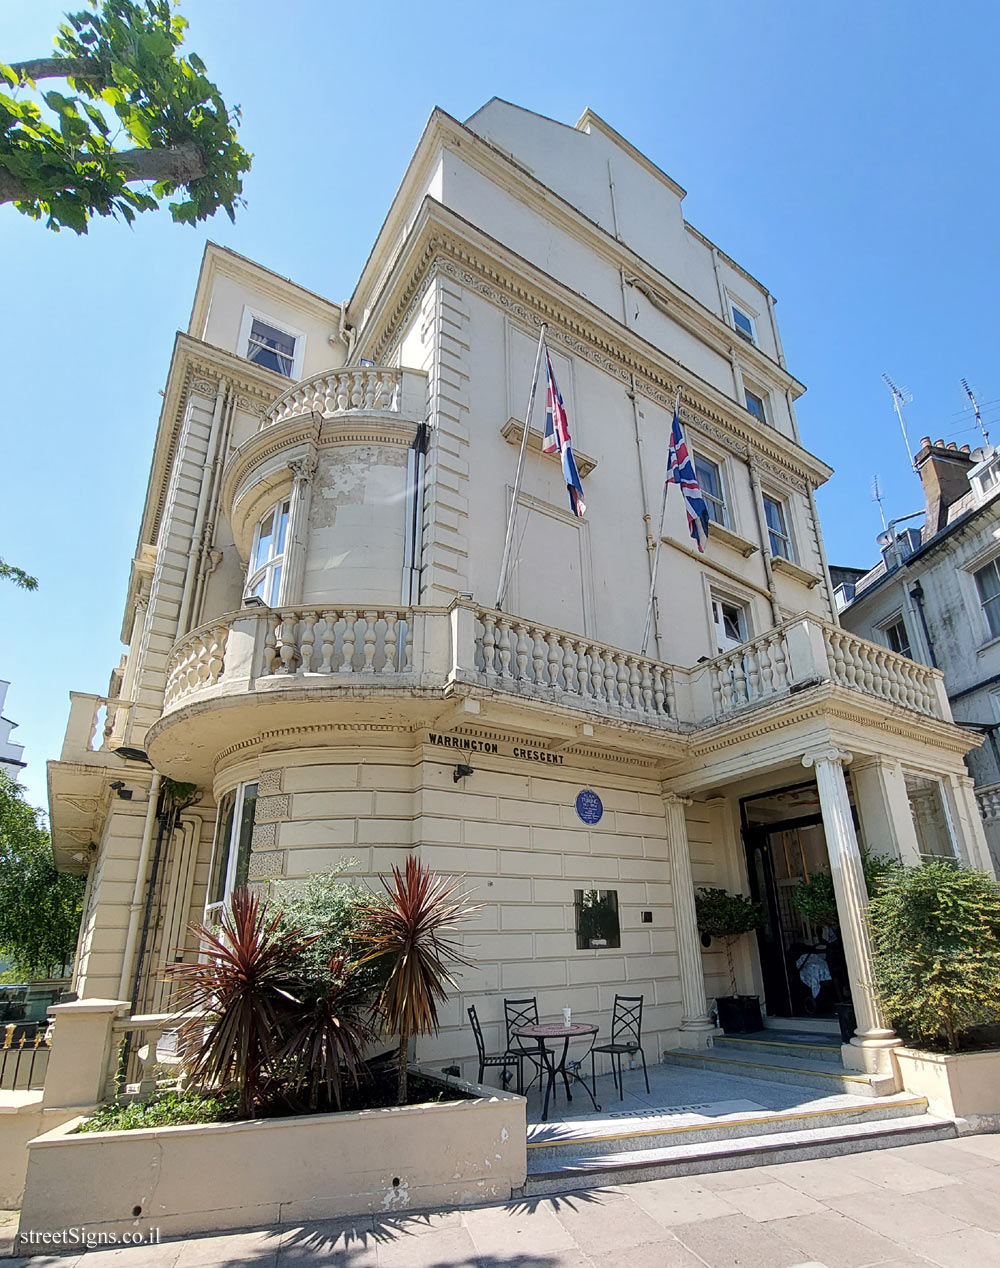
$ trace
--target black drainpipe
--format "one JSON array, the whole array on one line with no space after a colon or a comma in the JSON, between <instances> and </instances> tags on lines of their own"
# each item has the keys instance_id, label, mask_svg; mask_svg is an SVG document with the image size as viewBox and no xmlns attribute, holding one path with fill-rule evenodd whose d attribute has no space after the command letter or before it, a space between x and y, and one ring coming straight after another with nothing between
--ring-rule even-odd
<instances>
[{"instance_id":1,"label":"black drainpipe","mask_svg":"<svg viewBox=\"0 0 1000 1268\"><path fill-rule=\"evenodd\" d=\"M915 603L928 650L932 667L938 668L932 639L929 630L923 603L924 595L922 584L918 580L910 590L910 596Z\"/></svg>"}]
</instances>

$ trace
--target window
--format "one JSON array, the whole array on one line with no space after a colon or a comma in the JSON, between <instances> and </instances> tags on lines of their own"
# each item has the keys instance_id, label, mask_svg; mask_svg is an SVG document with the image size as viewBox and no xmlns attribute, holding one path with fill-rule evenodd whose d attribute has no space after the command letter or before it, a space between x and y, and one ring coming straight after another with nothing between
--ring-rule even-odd
<instances>
[{"instance_id":1,"label":"window","mask_svg":"<svg viewBox=\"0 0 1000 1268\"><path fill-rule=\"evenodd\" d=\"M267 606L274 607L278 604L290 506L290 500L285 500L271 508L258 524L255 533L247 585L246 596L260 598Z\"/></svg>"},{"instance_id":2,"label":"window","mask_svg":"<svg viewBox=\"0 0 1000 1268\"><path fill-rule=\"evenodd\" d=\"M756 345L757 341L754 319L751 315L735 303L731 301L731 312L734 327L738 335L751 344Z\"/></svg>"},{"instance_id":3,"label":"window","mask_svg":"<svg viewBox=\"0 0 1000 1268\"><path fill-rule=\"evenodd\" d=\"M762 396L761 396L747 388L745 390L745 401L747 410L757 418L762 424L767 424L767 420L765 402Z\"/></svg>"},{"instance_id":4,"label":"window","mask_svg":"<svg viewBox=\"0 0 1000 1268\"><path fill-rule=\"evenodd\" d=\"M890 623L882 627L882 633L890 650L904 656L912 658L911 650L907 630L902 616L898 616Z\"/></svg>"},{"instance_id":5,"label":"window","mask_svg":"<svg viewBox=\"0 0 1000 1268\"><path fill-rule=\"evenodd\" d=\"M953 859L957 858L950 816L941 784L937 779L907 773L904 779L921 857Z\"/></svg>"},{"instance_id":6,"label":"window","mask_svg":"<svg viewBox=\"0 0 1000 1268\"><path fill-rule=\"evenodd\" d=\"M725 653L739 646L748 640L746 609L736 602L713 595L711 600L713 621L718 653Z\"/></svg>"},{"instance_id":7,"label":"window","mask_svg":"<svg viewBox=\"0 0 1000 1268\"><path fill-rule=\"evenodd\" d=\"M981 605L991 638L1000 636L1000 571L997 560L991 560L986 566L975 572L974 576Z\"/></svg>"},{"instance_id":8,"label":"window","mask_svg":"<svg viewBox=\"0 0 1000 1268\"><path fill-rule=\"evenodd\" d=\"M246 356L251 361L286 377L293 377L296 340L295 336L271 325L260 318L254 317L251 323L248 339Z\"/></svg>"},{"instance_id":9,"label":"window","mask_svg":"<svg viewBox=\"0 0 1000 1268\"><path fill-rule=\"evenodd\" d=\"M205 913L206 923L218 923L222 906L233 891L246 885L254 817L258 786L248 782L223 795L219 805L206 900Z\"/></svg>"},{"instance_id":10,"label":"window","mask_svg":"<svg viewBox=\"0 0 1000 1268\"><path fill-rule=\"evenodd\" d=\"M617 891L592 889L584 890L577 889L575 895L577 949L620 947L620 928Z\"/></svg>"},{"instance_id":11,"label":"window","mask_svg":"<svg viewBox=\"0 0 1000 1268\"><path fill-rule=\"evenodd\" d=\"M702 495L707 505L710 520L724 527L728 525L728 516L720 466L715 463L695 453L694 461L695 469Z\"/></svg>"},{"instance_id":12,"label":"window","mask_svg":"<svg viewBox=\"0 0 1000 1268\"><path fill-rule=\"evenodd\" d=\"M782 502L764 493L763 502L771 555L792 560L791 540L787 526L786 509Z\"/></svg>"}]
</instances>

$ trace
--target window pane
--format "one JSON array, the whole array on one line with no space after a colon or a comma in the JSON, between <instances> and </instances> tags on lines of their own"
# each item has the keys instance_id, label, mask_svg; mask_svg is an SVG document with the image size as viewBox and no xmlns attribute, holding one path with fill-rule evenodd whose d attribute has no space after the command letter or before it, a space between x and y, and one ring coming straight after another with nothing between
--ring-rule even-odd
<instances>
[{"instance_id":1,"label":"window pane","mask_svg":"<svg viewBox=\"0 0 1000 1268\"><path fill-rule=\"evenodd\" d=\"M254 555L252 568L254 572L270 558L274 531L274 511L272 508L260 523L257 546Z\"/></svg>"},{"instance_id":2,"label":"window pane","mask_svg":"<svg viewBox=\"0 0 1000 1268\"><path fill-rule=\"evenodd\" d=\"M753 324L749 316L741 311L737 307L733 306L732 311L735 328L738 333L750 342L754 342L754 333Z\"/></svg>"},{"instance_id":3,"label":"window pane","mask_svg":"<svg viewBox=\"0 0 1000 1268\"><path fill-rule=\"evenodd\" d=\"M738 608L727 604L721 605L724 631L727 637L739 642L743 641L741 614Z\"/></svg>"},{"instance_id":4,"label":"window pane","mask_svg":"<svg viewBox=\"0 0 1000 1268\"><path fill-rule=\"evenodd\" d=\"M764 496L764 504L766 521L769 528L774 532L784 535L785 531L783 508L771 498Z\"/></svg>"},{"instance_id":5,"label":"window pane","mask_svg":"<svg viewBox=\"0 0 1000 1268\"><path fill-rule=\"evenodd\" d=\"M268 596L265 600L270 607L276 607L278 603L282 566L279 562L270 572L270 583Z\"/></svg>"},{"instance_id":6,"label":"window pane","mask_svg":"<svg viewBox=\"0 0 1000 1268\"><path fill-rule=\"evenodd\" d=\"M888 644L891 650L899 654L909 657L911 653L906 630L904 623L900 620L887 627L885 633Z\"/></svg>"},{"instance_id":7,"label":"window pane","mask_svg":"<svg viewBox=\"0 0 1000 1268\"><path fill-rule=\"evenodd\" d=\"M1000 593L1000 578L995 561L991 561L987 566L975 574L975 578L981 599L984 602Z\"/></svg>"},{"instance_id":8,"label":"window pane","mask_svg":"<svg viewBox=\"0 0 1000 1268\"><path fill-rule=\"evenodd\" d=\"M238 849L233 885L234 889L242 888L246 885L258 786L254 783L245 786L240 819Z\"/></svg>"},{"instance_id":9,"label":"window pane","mask_svg":"<svg viewBox=\"0 0 1000 1268\"><path fill-rule=\"evenodd\" d=\"M721 487L718 467L707 459L695 455L695 468L702 494L707 493L720 499Z\"/></svg>"},{"instance_id":10,"label":"window pane","mask_svg":"<svg viewBox=\"0 0 1000 1268\"><path fill-rule=\"evenodd\" d=\"M290 378L292 373L295 342L294 336L279 330L258 319L254 319L252 324L247 355L250 361Z\"/></svg>"},{"instance_id":11,"label":"window pane","mask_svg":"<svg viewBox=\"0 0 1000 1268\"><path fill-rule=\"evenodd\" d=\"M790 549L788 541L784 538L772 533L769 533L769 545L772 556L778 556L786 559L790 559Z\"/></svg>"},{"instance_id":12,"label":"window pane","mask_svg":"<svg viewBox=\"0 0 1000 1268\"><path fill-rule=\"evenodd\" d=\"M225 886L232 834L235 799L235 792L227 792L220 801L207 895L207 904L220 903L225 896Z\"/></svg>"},{"instance_id":13,"label":"window pane","mask_svg":"<svg viewBox=\"0 0 1000 1268\"><path fill-rule=\"evenodd\" d=\"M748 390L745 392L746 408L750 412L762 422L766 422L764 403L762 399Z\"/></svg>"},{"instance_id":14,"label":"window pane","mask_svg":"<svg viewBox=\"0 0 1000 1268\"><path fill-rule=\"evenodd\" d=\"M933 780L917 777L907 777L907 791L921 857L955 858L955 851L940 784Z\"/></svg>"},{"instance_id":15,"label":"window pane","mask_svg":"<svg viewBox=\"0 0 1000 1268\"><path fill-rule=\"evenodd\" d=\"M278 523L274 556L280 556L284 553L290 503L286 501L282 504L278 513Z\"/></svg>"},{"instance_id":16,"label":"window pane","mask_svg":"<svg viewBox=\"0 0 1000 1268\"><path fill-rule=\"evenodd\" d=\"M987 601L983 606L991 635L996 636L1000 636L1000 594Z\"/></svg>"}]
</instances>

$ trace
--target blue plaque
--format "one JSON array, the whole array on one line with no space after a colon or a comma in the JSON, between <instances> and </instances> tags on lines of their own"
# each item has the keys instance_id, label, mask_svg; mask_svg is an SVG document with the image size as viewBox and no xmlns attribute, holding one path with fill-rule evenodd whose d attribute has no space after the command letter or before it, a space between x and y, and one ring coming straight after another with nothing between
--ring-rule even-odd
<instances>
[{"instance_id":1,"label":"blue plaque","mask_svg":"<svg viewBox=\"0 0 1000 1268\"><path fill-rule=\"evenodd\" d=\"M578 793L576 800L576 808L578 816L584 823L593 825L599 822L603 815L603 804L598 794L589 789L584 789Z\"/></svg>"}]
</instances>

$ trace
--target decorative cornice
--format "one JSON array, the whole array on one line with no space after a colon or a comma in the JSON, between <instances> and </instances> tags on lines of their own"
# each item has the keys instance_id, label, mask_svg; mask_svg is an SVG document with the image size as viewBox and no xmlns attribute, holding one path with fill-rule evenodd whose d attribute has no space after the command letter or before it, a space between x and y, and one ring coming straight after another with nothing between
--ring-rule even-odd
<instances>
[{"instance_id":1,"label":"decorative cornice","mask_svg":"<svg viewBox=\"0 0 1000 1268\"><path fill-rule=\"evenodd\" d=\"M552 296L566 287L550 278L530 288L522 278L442 224L427 225L427 238L411 260L406 278L397 288L398 298L378 318L378 334L374 327L365 342L366 354L379 363L393 360L406 329L434 279L442 274L456 280L536 333L543 320L549 326L548 341L591 363L631 390L633 382L638 393L671 413L679 386L682 392L681 420L694 431L711 437L746 459L752 452L761 466L776 478L801 492L827 478L830 470L789 439L786 443L800 452L791 454L775 443L781 433L764 434L736 416L739 407L734 403L729 417L690 381L694 376L682 366L656 365L654 356L666 362L666 354L646 344L652 356L635 351L621 335L633 333L598 324L602 314L595 308L591 317ZM522 272L538 270L524 261ZM646 342L633 334L633 343Z\"/></svg>"},{"instance_id":2,"label":"decorative cornice","mask_svg":"<svg viewBox=\"0 0 1000 1268\"><path fill-rule=\"evenodd\" d=\"M276 741L309 735L364 733L409 735L412 729L410 725L401 725L369 723L353 723L349 724L320 724L283 728L261 732L256 736L237 742L219 752L215 764L216 771L225 760L237 754L245 754L254 749L273 745Z\"/></svg>"}]
</instances>

